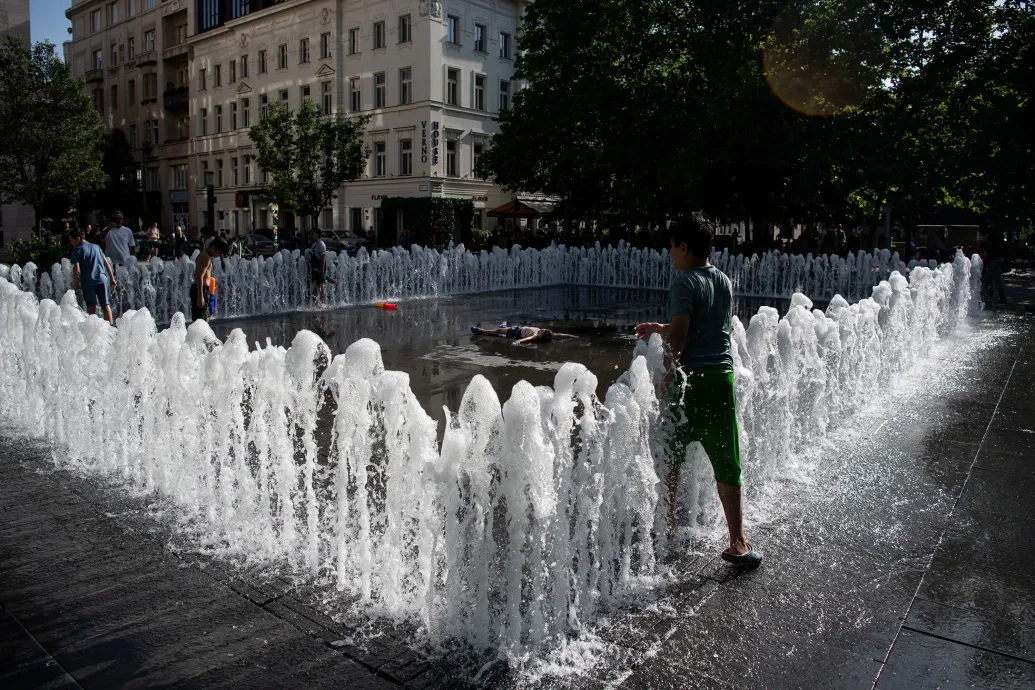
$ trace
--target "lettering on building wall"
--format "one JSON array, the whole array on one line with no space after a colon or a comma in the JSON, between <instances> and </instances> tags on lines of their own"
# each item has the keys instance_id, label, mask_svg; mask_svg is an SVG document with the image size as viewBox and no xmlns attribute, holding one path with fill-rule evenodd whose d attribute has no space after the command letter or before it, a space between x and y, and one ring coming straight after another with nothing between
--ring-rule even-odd
<instances>
[{"instance_id":1,"label":"lettering on building wall","mask_svg":"<svg viewBox=\"0 0 1035 690\"><path fill-rule=\"evenodd\" d=\"M427 127L427 121L422 121L421 150L421 163L428 163Z\"/></svg>"},{"instance_id":2,"label":"lettering on building wall","mask_svg":"<svg viewBox=\"0 0 1035 690\"><path fill-rule=\"evenodd\" d=\"M432 165L437 166L439 162L439 121L432 121Z\"/></svg>"},{"instance_id":3,"label":"lettering on building wall","mask_svg":"<svg viewBox=\"0 0 1035 690\"><path fill-rule=\"evenodd\" d=\"M418 187L418 192L428 192L430 187L426 184L420 184Z\"/></svg>"},{"instance_id":4,"label":"lettering on building wall","mask_svg":"<svg viewBox=\"0 0 1035 690\"><path fill-rule=\"evenodd\" d=\"M373 194L372 196L371 194L371 199L376 201L385 199L389 198L389 195L385 194Z\"/></svg>"},{"instance_id":5,"label":"lettering on building wall","mask_svg":"<svg viewBox=\"0 0 1035 690\"><path fill-rule=\"evenodd\" d=\"M479 201L484 202L488 201L488 196L479 196L475 195L477 196L472 196L472 201L478 202Z\"/></svg>"}]
</instances>

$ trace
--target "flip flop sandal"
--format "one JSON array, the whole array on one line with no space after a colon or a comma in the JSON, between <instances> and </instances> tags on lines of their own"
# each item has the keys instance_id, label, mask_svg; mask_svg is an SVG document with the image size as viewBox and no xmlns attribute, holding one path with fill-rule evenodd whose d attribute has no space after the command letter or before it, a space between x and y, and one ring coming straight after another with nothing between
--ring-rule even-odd
<instances>
[{"instance_id":1,"label":"flip flop sandal","mask_svg":"<svg viewBox=\"0 0 1035 690\"><path fill-rule=\"evenodd\" d=\"M749 546L749 551L744 554L737 555L722 551L721 558L726 561L741 569L754 569L761 565L763 559L762 555Z\"/></svg>"}]
</instances>

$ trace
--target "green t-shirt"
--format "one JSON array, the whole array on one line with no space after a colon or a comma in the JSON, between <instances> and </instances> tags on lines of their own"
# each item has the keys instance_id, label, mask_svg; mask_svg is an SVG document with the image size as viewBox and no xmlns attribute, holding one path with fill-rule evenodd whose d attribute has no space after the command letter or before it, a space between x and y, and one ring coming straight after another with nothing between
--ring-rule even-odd
<instances>
[{"instance_id":1,"label":"green t-shirt","mask_svg":"<svg viewBox=\"0 0 1035 690\"><path fill-rule=\"evenodd\" d=\"M690 315L690 323L681 359L682 366L686 369L696 369L713 367L724 367L732 369L733 363L731 350L732 312L732 286L727 276L712 265L690 269L674 276L670 288L669 315L671 319L682 314Z\"/></svg>"}]
</instances>

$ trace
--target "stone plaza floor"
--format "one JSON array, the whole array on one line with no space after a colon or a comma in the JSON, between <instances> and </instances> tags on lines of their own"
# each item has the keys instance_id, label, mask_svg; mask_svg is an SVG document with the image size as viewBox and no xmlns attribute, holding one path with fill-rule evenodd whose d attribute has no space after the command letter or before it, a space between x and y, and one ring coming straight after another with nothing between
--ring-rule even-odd
<instances>
[{"instance_id":1,"label":"stone plaza floor","mask_svg":"<svg viewBox=\"0 0 1035 690\"><path fill-rule=\"evenodd\" d=\"M0 431L0 688L150 687L367 688L539 687L544 688L1034 688L1035 680L1035 556L1025 541L1035 526L1035 325L1029 303L1032 275L1007 276L1015 306L978 315L908 380L890 383L887 398L834 433L811 480L781 488L780 510L748 529L767 560L758 572L735 575L713 554L687 554L675 563L683 577L659 594L654 606L615 617L600 633L598 663L568 675L515 676L496 665L475 679L455 659L415 649L401 630L358 635L355 627L329 615L320 592L291 578L237 568L204 557L174 534L169 517L100 483L54 469L50 449ZM507 391L514 377L551 379L555 361L592 356L595 370L609 370L611 360L572 341L553 351L503 349L504 342L477 343L463 333L471 323L523 319L571 326L614 349L613 365L625 369L630 351L627 325L663 308L663 300L644 309L633 295L612 297L610 307L562 307L572 296L556 298L533 294L471 298L459 311L428 332L383 326L402 345L385 349L385 366L411 371L415 391L429 411L444 404L455 407L451 391L473 373L492 373L497 390ZM341 319L316 315L345 345L386 315L356 312ZM255 340L289 338L299 326L277 319L215 324L217 332L239 324ZM422 385L414 369L437 364L444 373Z\"/></svg>"}]
</instances>

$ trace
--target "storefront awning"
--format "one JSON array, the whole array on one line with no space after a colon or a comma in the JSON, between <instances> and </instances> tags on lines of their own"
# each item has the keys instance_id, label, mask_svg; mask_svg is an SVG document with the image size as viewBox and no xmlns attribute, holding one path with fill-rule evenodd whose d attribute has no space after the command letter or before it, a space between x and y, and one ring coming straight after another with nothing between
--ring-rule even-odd
<instances>
[{"instance_id":1,"label":"storefront awning","mask_svg":"<svg viewBox=\"0 0 1035 690\"><path fill-rule=\"evenodd\" d=\"M548 203L527 201L523 201L515 199L487 212L487 217L504 218L538 218L553 211L553 205Z\"/></svg>"}]
</instances>

